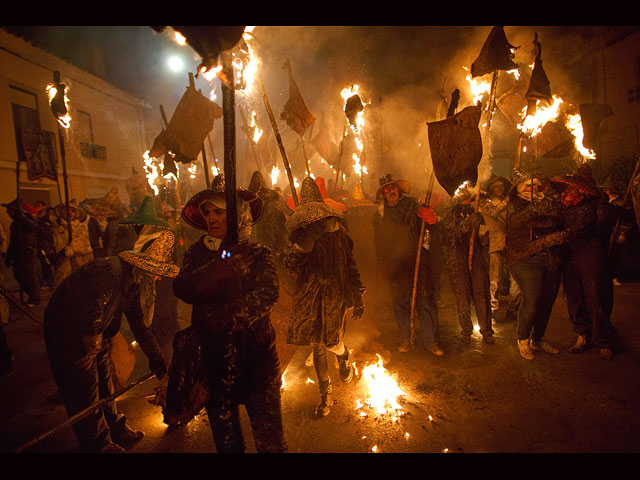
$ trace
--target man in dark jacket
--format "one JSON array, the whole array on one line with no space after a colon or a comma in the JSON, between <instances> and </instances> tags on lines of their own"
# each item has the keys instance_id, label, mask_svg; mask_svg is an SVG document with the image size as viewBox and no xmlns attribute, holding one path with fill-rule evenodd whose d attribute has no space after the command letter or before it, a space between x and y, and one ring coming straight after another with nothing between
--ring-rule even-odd
<instances>
[{"instance_id":1,"label":"man in dark jacket","mask_svg":"<svg viewBox=\"0 0 640 480\"><path fill-rule=\"evenodd\" d=\"M315 410L316 417L329 415L332 402L332 389L326 356L328 350L336 354L339 367L339 374L342 381L348 383L353 378L353 366L350 360L350 351L344 343L348 313L358 320L365 313L362 298L365 289L361 282L353 254L353 242L344 227L339 221L344 215L326 204L316 182L309 176L303 180L300 193L300 203L285 223L292 246L286 254L286 267L296 274L296 286L287 337L287 344L312 346L314 366L317 376L320 393L320 401Z\"/></svg>"},{"instance_id":2,"label":"man in dark jacket","mask_svg":"<svg viewBox=\"0 0 640 480\"><path fill-rule=\"evenodd\" d=\"M399 352L407 352L411 347L411 306L418 245L422 221L432 226L437 220L435 213L430 207L420 207L416 198L405 194L408 190L408 184L402 180L395 180L391 174L386 174L380 180L380 185L375 197L379 205L373 218L374 242L379 269L388 282L400 339ZM429 249L421 247L421 252L415 304L417 319L420 323L424 348L437 356L443 356L439 343L438 313L431 276L431 265Z\"/></svg>"},{"instance_id":3,"label":"man in dark jacket","mask_svg":"<svg viewBox=\"0 0 640 480\"><path fill-rule=\"evenodd\" d=\"M160 378L166 373L166 362L150 327L152 314L149 299L154 297L154 281L159 276L176 276L179 267L169 263L174 243L173 235L167 231L157 238L144 252L126 251L116 256L98 259L82 266L67 277L56 289L45 311L44 324L44 335L50 366L69 416L73 416L101 399L115 393L109 359L112 338L118 333L124 312L132 332L149 360L150 370ZM123 447L141 439L144 434L129 427L123 414L118 411L114 400L73 425L80 447L87 451L116 453L124 451Z\"/></svg>"},{"instance_id":4,"label":"man in dark jacket","mask_svg":"<svg viewBox=\"0 0 640 480\"><path fill-rule=\"evenodd\" d=\"M32 215L26 212L22 206L18 204L18 198L8 204L1 203L7 209L7 213L13 220L10 226L10 237L8 249L5 258L5 265L13 268L14 277L19 284L22 291L26 292L28 297L26 302L31 308L39 303L41 298L38 274L38 236L39 228L38 223Z\"/></svg>"},{"instance_id":5,"label":"man in dark jacket","mask_svg":"<svg viewBox=\"0 0 640 480\"><path fill-rule=\"evenodd\" d=\"M279 360L275 342L275 332L270 321L270 312L278 297L278 283L275 264L269 248L259 244L250 244L251 227L261 216L261 204L254 193L238 188L238 216L239 244L231 245L227 238L226 200L224 175L214 177L211 187L196 194L186 203L181 216L188 225L207 232L185 252L181 269L173 285L175 295L186 303L193 305L192 324L200 344L210 397L205 406L218 453L243 453L245 449L239 414L239 405L244 404L249 415L257 452L287 452L282 423L280 397L282 384Z\"/></svg>"}]
</instances>

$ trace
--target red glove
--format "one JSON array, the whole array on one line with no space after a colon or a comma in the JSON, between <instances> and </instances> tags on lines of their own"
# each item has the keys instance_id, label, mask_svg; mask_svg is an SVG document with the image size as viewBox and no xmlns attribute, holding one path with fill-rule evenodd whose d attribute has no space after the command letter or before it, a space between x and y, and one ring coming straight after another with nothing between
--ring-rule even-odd
<instances>
[{"instance_id":1,"label":"red glove","mask_svg":"<svg viewBox=\"0 0 640 480\"><path fill-rule=\"evenodd\" d=\"M437 219L436 212L432 208L424 206L420 206L418 210L418 215L422 220L431 225L436 223Z\"/></svg>"}]
</instances>

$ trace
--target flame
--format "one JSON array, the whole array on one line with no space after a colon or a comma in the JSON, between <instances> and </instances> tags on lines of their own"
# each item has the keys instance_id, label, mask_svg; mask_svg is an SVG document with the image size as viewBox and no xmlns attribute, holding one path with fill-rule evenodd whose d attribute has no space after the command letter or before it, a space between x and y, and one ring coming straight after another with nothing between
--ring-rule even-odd
<instances>
[{"instance_id":1,"label":"flame","mask_svg":"<svg viewBox=\"0 0 640 480\"><path fill-rule=\"evenodd\" d=\"M188 173L189 171L190 177L188 178L192 179L196 178L196 176L197 164L194 163L188 167L187 166Z\"/></svg>"},{"instance_id":2,"label":"flame","mask_svg":"<svg viewBox=\"0 0 640 480\"><path fill-rule=\"evenodd\" d=\"M185 46L187 43L186 39L180 32L176 31L174 31L174 40L177 44L181 46Z\"/></svg>"},{"instance_id":3,"label":"flame","mask_svg":"<svg viewBox=\"0 0 640 480\"><path fill-rule=\"evenodd\" d=\"M261 137L263 133L263 130L262 130L257 127L256 118L256 112L254 111L253 110L252 114L250 126L253 130L253 142L257 144Z\"/></svg>"},{"instance_id":4,"label":"flame","mask_svg":"<svg viewBox=\"0 0 640 480\"><path fill-rule=\"evenodd\" d=\"M364 110L362 110L356 114L355 125L348 124L355 135L355 141L357 152L353 153L352 158L354 162L353 167L357 175L361 176L364 174L369 174L367 168L361 165L360 160L364 148L364 144L361 135L365 123L364 116ZM359 89L359 85L353 85L343 89L340 94L344 102L343 107L345 107L348 100L355 95L358 94Z\"/></svg>"},{"instance_id":5,"label":"flame","mask_svg":"<svg viewBox=\"0 0 640 480\"><path fill-rule=\"evenodd\" d=\"M516 127L530 137L537 136L547 122L556 120L558 118L560 111L560 105L564 102L561 98L553 94L553 105L540 107L541 103L538 99L536 103L536 109L534 114L526 114L527 106L523 109L522 114L525 115L521 123Z\"/></svg>"},{"instance_id":6,"label":"flame","mask_svg":"<svg viewBox=\"0 0 640 480\"><path fill-rule=\"evenodd\" d=\"M272 186L275 186L277 182L280 171L278 167L274 165L272 168L271 173L270 175L271 179Z\"/></svg>"},{"instance_id":7,"label":"flame","mask_svg":"<svg viewBox=\"0 0 640 480\"><path fill-rule=\"evenodd\" d=\"M285 389L285 373L283 373L281 377L281 390L284 391Z\"/></svg>"},{"instance_id":8,"label":"flame","mask_svg":"<svg viewBox=\"0 0 640 480\"><path fill-rule=\"evenodd\" d=\"M313 380L308 377L306 381L307 384L314 384L315 382Z\"/></svg>"},{"instance_id":9,"label":"flame","mask_svg":"<svg viewBox=\"0 0 640 480\"><path fill-rule=\"evenodd\" d=\"M576 148L582 156L588 159L595 159L596 155L593 151L583 146L582 141L583 143L584 134L582 125L581 121L581 117L578 113L573 115L568 115L565 125L570 131L574 137L574 143Z\"/></svg>"},{"instance_id":10,"label":"flame","mask_svg":"<svg viewBox=\"0 0 640 480\"><path fill-rule=\"evenodd\" d=\"M57 121L63 128L68 129L70 126L71 117L70 115L69 100L67 95L68 87L65 90L64 101L67 111L65 115L61 117L57 117ZM46 90L49 98L49 102L52 102L57 93L57 89L54 84L51 83L46 86Z\"/></svg>"},{"instance_id":11,"label":"flame","mask_svg":"<svg viewBox=\"0 0 640 480\"><path fill-rule=\"evenodd\" d=\"M365 404L371 408L375 409L376 415L385 415L388 413L392 413L392 420L396 421L398 417L404 414L403 410L397 400L398 396L406 396L405 392L401 390L396 381L383 366L381 356L377 353L378 362L373 364L366 364L362 371L362 378L367 386L369 391L370 397L365 400ZM356 408L361 408L361 405Z\"/></svg>"},{"instance_id":12,"label":"flame","mask_svg":"<svg viewBox=\"0 0 640 480\"><path fill-rule=\"evenodd\" d=\"M474 105L481 101L484 95L489 95L491 90L491 84L488 80L484 80L480 77L473 78L470 73L467 73L466 78L470 86L471 92L474 96L473 103ZM463 67L464 70L468 71L468 67Z\"/></svg>"},{"instance_id":13,"label":"flame","mask_svg":"<svg viewBox=\"0 0 640 480\"><path fill-rule=\"evenodd\" d=\"M216 167L218 166L213 165L211 168L211 173L212 171L213 176L218 176L219 174L220 173L218 168Z\"/></svg>"},{"instance_id":14,"label":"flame","mask_svg":"<svg viewBox=\"0 0 640 480\"><path fill-rule=\"evenodd\" d=\"M296 177L294 177L294 188L298 189L300 185Z\"/></svg>"},{"instance_id":15,"label":"flame","mask_svg":"<svg viewBox=\"0 0 640 480\"><path fill-rule=\"evenodd\" d=\"M156 163L153 158L149 156L150 151L148 149L143 155L144 163L143 167L146 173L147 182L153 190L155 195L158 195L159 189L156 183L157 180L160 176L160 171L159 167Z\"/></svg>"}]
</instances>

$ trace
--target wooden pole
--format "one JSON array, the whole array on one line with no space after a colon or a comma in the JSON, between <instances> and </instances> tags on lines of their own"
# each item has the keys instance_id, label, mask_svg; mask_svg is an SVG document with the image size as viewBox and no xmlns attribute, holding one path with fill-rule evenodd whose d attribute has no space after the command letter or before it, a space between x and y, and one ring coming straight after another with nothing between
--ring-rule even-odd
<instances>
[{"instance_id":1,"label":"wooden pole","mask_svg":"<svg viewBox=\"0 0 640 480\"><path fill-rule=\"evenodd\" d=\"M287 175L294 203L297 208L299 201L295 187L294 181L289 162L287 158L286 153L272 109L265 89L259 74L256 78L258 86L273 129L285 168Z\"/></svg>"},{"instance_id":2,"label":"wooden pole","mask_svg":"<svg viewBox=\"0 0 640 480\"><path fill-rule=\"evenodd\" d=\"M341 140L339 145L339 149L336 167L336 175L334 187L334 194L336 193L338 186L338 180L340 171L342 154L343 150L344 140L347 135L348 131L348 123L345 123L344 129Z\"/></svg>"},{"instance_id":3,"label":"wooden pole","mask_svg":"<svg viewBox=\"0 0 640 480\"><path fill-rule=\"evenodd\" d=\"M220 56L223 65L221 79L223 99L223 110L224 154L224 170L226 197L227 228L226 239L231 246L237 244L239 239L238 234L236 191L236 147L235 124L235 97L234 74L230 53L226 50Z\"/></svg>"}]
</instances>

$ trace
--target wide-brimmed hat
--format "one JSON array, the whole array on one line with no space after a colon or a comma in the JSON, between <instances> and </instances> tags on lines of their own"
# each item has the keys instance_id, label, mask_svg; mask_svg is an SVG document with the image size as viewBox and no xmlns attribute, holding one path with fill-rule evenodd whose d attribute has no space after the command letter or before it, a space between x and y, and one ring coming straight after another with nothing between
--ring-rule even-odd
<instances>
[{"instance_id":1,"label":"wide-brimmed hat","mask_svg":"<svg viewBox=\"0 0 640 480\"><path fill-rule=\"evenodd\" d=\"M187 202L182 210L181 215L185 222L189 225L200 230L207 231L207 225L204 217L200 209L200 205L203 201L212 199L217 195L226 192L226 186L224 174L219 174L213 180L210 188L201 191L192 196ZM255 193L238 187L236 191L238 198L250 204L251 214L253 224L257 223L261 218L263 211L262 201Z\"/></svg>"},{"instance_id":2,"label":"wide-brimmed hat","mask_svg":"<svg viewBox=\"0 0 640 480\"><path fill-rule=\"evenodd\" d=\"M145 196L141 205L137 212L134 214L121 219L118 223L120 224L137 225L151 225L169 228L170 227L169 223L157 217L153 203L153 199L149 196Z\"/></svg>"},{"instance_id":3,"label":"wide-brimmed hat","mask_svg":"<svg viewBox=\"0 0 640 480\"><path fill-rule=\"evenodd\" d=\"M382 190L387 185L395 183L398 187L400 193L409 193L410 185L408 181L404 179L394 179L393 174L388 173L379 178L379 186L376 192L376 202L379 202L383 199Z\"/></svg>"},{"instance_id":4,"label":"wide-brimmed hat","mask_svg":"<svg viewBox=\"0 0 640 480\"><path fill-rule=\"evenodd\" d=\"M324 200L317 183L310 177L305 177L302 183L299 197L300 199L300 205L296 206L294 212L286 219L285 226L288 232L290 233L300 228L303 228L319 220L331 217L343 218L343 213L329 206Z\"/></svg>"},{"instance_id":5,"label":"wide-brimmed hat","mask_svg":"<svg viewBox=\"0 0 640 480\"><path fill-rule=\"evenodd\" d=\"M578 189L581 194L597 197L601 196L601 192L594 183L584 176L576 174L566 174L568 175L557 176L551 179L551 184L556 191L560 192L568 186L572 186Z\"/></svg>"},{"instance_id":6,"label":"wide-brimmed hat","mask_svg":"<svg viewBox=\"0 0 640 480\"><path fill-rule=\"evenodd\" d=\"M502 176L492 173L490 177L481 184L481 190L490 193L491 188L498 182L502 182L505 187L505 195L511 189L512 185L511 181L506 177Z\"/></svg>"},{"instance_id":7,"label":"wide-brimmed hat","mask_svg":"<svg viewBox=\"0 0 640 480\"><path fill-rule=\"evenodd\" d=\"M139 268L145 272L150 274L173 278L177 276L180 270L178 266L172 263L174 243L175 242L173 233L169 230L162 230L156 239L142 253L134 250L127 250L119 253L118 255L122 260L135 267Z\"/></svg>"},{"instance_id":8,"label":"wide-brimmed hat","mask_svg":"<svg viewBox=\"0 0 640 480\"><path fill-rule=\"evenodd\" d=\"M315 182L320 192L322 199L326 205L338 211L343 213L347 211L347 207L342 203L331 198L328 195L327 189L325 181L323 177L315 177ZM285 202L287 206L290 210L295 210L295 204L293 200L293 196L290 196ZM299 203L301 203L301 198L299 194L298 197Z\"/></svg>"},{"instance_id":9,"label":"wide-brimmed hat","mask_svg":"<svg viewBox=\"0 0 640 480\"><path fill-rule=\"evenodd\" d=\"M98 199L91 205L97 215L103 215L108 218L115 218L122 217L130 213L129 209L123 204L119 197L117 187L113 187L104 197Z\"/></svg>"},{"instance_id":10,"label":"wide-brimmed hat","mask_svg":"<svg viewBox=\"0 0 640 480\"><path fill-rule=\"evenodd\" d=\"M68 208L73 208L76 212L77 218L81 223L87 218L88 214L84 209L80 207L76 199L72 199L69 203ZM54 212L59 219L64 219L64 213L67 207L66 203L61 203L54 207Z\"/></svg>"}]
</instances>

